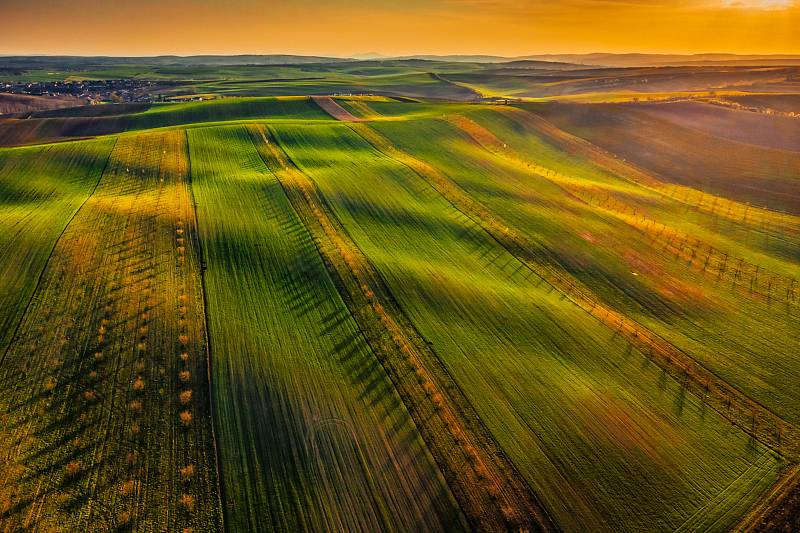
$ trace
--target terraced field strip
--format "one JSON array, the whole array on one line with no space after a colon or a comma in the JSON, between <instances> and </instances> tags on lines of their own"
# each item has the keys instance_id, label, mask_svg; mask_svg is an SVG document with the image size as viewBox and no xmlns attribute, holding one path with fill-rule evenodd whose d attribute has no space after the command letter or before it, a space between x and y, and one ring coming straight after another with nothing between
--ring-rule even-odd
<instances>
[{"instance_id":1,"label":"terraced field strip","mask_svg":"<svg viewBox=\"0 0 800 533\"><path fill-rule=\"evenodd\" d=\"M599 207L641 232L650 236L653 242L660 242L680 263L693 266L701 272L731 283L733 288L737 288L747 294L770 302L774 300L785 302L790 311L800 306L800 285L795 278L769 271L761 266L717 249L713 246L676 228L647 217L634 207L616 198L610 193L587 185L579 180L565 175L529 160L517 153L490 131L464 115L449 115L447 120L469 136L489 152L509 160L527 171L551 182L568 194L585 203Z\"/></svg>"},{"instance_id":2,"label":"terraced field strip","mask_svg":"<svg viewBox=\"0 0 800 533\"><path fill-rule=\"evenodd\" d=\"M70 223L58 243L0 371L3 390L2 409L8 413L2 434L5 491L11 493L1 519L5 528L86 530L128 527L145 530L217 530L220 518L204 373L202 304L188 190L186 149L182 132L122 138L117 142L99 185Z\"/></svg>"},{"instance_id":3,"label":"terraced field strip","mask_svg":"<svg viewBox=\"0 0 800 533\"><path fill-rule=\"evenodd\" d=\"M558 526L566 530L619 531L673 531L696 510L728 486L767 449L702 403L618 335L541 280L411 169L384 155L344 124L296 126L270 125L270 129L293 163L316 184L326 204L387 285L391 298L425 343L431 342L432 369L442 365L516 469L539 497ZM773 453L767 482L775 481L781 460ZM412 135L428 128L408 123Z\"/></svg>"},{"instance_id":4,"label":"terraced field strip","mask_svg":"<svg viewBox=\"0 0 800 533\"><path fill-rule=\"evenodd\" d=\"M55 244L70 220L89 196L99 180L114 142L106 140L37 147L0 150L0 362L5 353Z\"/></svg>"},{"instance_id":5,"label":"terraced field strip","mask_svg":"<svg viewBox=\"0 0 800 533\"><path fill-rule=\"evenodd\" d=\"M685 186L666 183L630 162L622 160L586 140L566 132L545 119L531 112L518 108L499 106L497 110L529 125L547 137L568 152L582 155L612 173L695 209L728 219L738 224L744 225L778 238L788 236L800 243L800 218L789 214L749 205Z\"/></svg>"},{"instance_id":6,"label":"terraced field strip","mask_svg":"<svg viewBox=\"0 0 800 533\"><path fill-rule=\"evenodd\" d=\"M410 168L427 182L459 210L477 223L508 251L556 290L562 293L582 309L619 334L640 352L648 354L653 361L717 411L763 443L780 451L788 457L795 459L800 458L800 430L716 375L687 354L645 326L606 305L586 286L560 267L557 260L553 259L546 247L520 234L494 213L489 211L449 178L430 165L399 149L379 133L364 123L348 125L381 152Z\"/></svg>"},{"instance_id":7,"label":"terraced field strip","mask_svg":"<svg viewBox=\"0 0 800 533\"><path fill-rule=\"evenodd\" d=\"M265 166L247 130L242 127L196 129L189 132L193 183L207 270L205 275L214 363L213 373L228 527L234 530L265 531L455 531L468 529L457 505L408 412L338 292L309 233L297 216L273 171L283 169Z\"/></svg>"},{"instance_id":8,"label":"terraced field strip","mask_svg":"<svg viewBox=\"0 0 800 533\"><path fill-rule=\"evenodd\" d=\"M379 275L333 215L312 181L294 166L274 140L270 142L264 129L252 128L251 132L266 163L279 179L298 213L312 232L318 247L335 276L352 314L398 390L466 515L475 528L490 530L519 527L550 531L555 527L527 485L504 455L463 394L399 307Z\"/></svg>"}]
</instances>

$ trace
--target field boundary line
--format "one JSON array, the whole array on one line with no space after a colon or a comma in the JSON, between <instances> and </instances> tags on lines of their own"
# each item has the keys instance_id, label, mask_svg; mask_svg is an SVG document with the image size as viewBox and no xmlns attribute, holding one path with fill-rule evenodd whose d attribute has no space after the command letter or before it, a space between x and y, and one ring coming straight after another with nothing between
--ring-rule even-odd
<instances>
[{"instance_id":1,"label":"field boundary line","mask_svg":"<svg viewBox=\"0 0 800 533\"><path fill-rule=\"evenodd\" d=\"M223 488L224 484L221 474L222 467L216 429L216 409L212 378L212 360L211 337L208 318L208 306L205 276L205 259L200 231L199 220L197 214L197 208L192 177L192 163L188 132L184 130L188 166L187 173L187 185L190 196L200 263L200 276L203 307L203 314L207 375L211 426L212 444L214 449L217 492L217 500L220 510L220 530L225 532L226 516L226 507L224 503Z\"/></svg>"},{"instance_id":2,"label":"field boundary line","mask_svg":"<svg viewBox=\"0 0 800 533\"><path fill-rule=\"evenodd\" d=\"M792 511L796 515L800 514L800 464L795 464L767 491L763 495L739 521L731 530L740 533L755 533L759 531L780 531L779 526L792 526ZM779 520L778 524L763 523L768 520L773 516ZM785 516L780 515L781 511L787 511Z\"/></svg>"},{"instance_id":3,"label":"field boundary line","mask_svg":"<svg viewBox=\"0 0 800 533\"><path fill-rule=\"evenodd\" d=\"M475 223L532 272L579 307L620 336L668 373L673 379L743 431L766 446L794 459L800 456L800 430L701 364L687 353L645 326L608 306L589 288L563 269L555 259L551 258L547 247L522 236L450 178L427 163L398 148L376 130L363 123L347 125L381 153L404 165L429 184L458 210ZM759 421L767 422L767 426L759 425Z\"/></svg>"},{"instance_id":4,"label":"field boundary line","mask_svg":"<svg viewBox=\"0 0 800 533\"><path fill-rule=\"evenodd\" d=\"M97 190L102 179L108 168L112 153L117 143L118 137L115 137L113 143L108 152L105 162L91 191L71 216L54 242L43 267L39 273L36 283L30 297L27 302L18 322L9 338L9 343L0 359L0 367L5 361L6 357L10 350L18 334L25 317L28 313L29 309L39 290L46 271L50 265L51 260L59 243L65 234L68 228L81 210Z\"/></svg>"}]
</instances>

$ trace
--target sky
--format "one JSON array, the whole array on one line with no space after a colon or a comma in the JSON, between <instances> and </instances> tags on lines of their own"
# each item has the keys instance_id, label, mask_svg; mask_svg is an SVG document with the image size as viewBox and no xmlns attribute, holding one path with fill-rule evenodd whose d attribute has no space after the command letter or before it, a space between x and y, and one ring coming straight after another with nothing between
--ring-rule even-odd
<instances>
[{"instance_id":1,"label":"sky","mask_svg":"<svg viewBox=\"0 0 800 533\"><path fill-rule=\"evenodd\" d=\"M549 53L624 52L673 53L728 52L750 54L800 54L800 0L363 0L57 0L0 0L0 54L128 55L278 53L345 57L372 52L389 55L434 54L487 54L509 56Z\"/></svg>"}]
</instances>

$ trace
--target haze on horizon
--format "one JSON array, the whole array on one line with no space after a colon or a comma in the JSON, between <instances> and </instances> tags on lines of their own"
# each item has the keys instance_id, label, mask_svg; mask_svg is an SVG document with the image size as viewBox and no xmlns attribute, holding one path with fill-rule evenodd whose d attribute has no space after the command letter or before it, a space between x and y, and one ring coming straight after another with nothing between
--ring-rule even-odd
<instances>
[{"instance_id":1,"label":"haze on horizon","mask_svg":"<svg viewBox=\"0 0 800 533\"><path fill-rule=\"evenodd\" d=\"M172 0L104 1L74 0L70 2L15 0L0 0L0 54L100 55L223 54L287 54L346 56L369 52L391 55L432 54L489 54L511 56L544 53L576 53L599 52L791 54L800 53L800 0L559 0L548 2L524 0L407 0L400 4L387 0L371 1L368 7L356 0L297 0L291 3L262 0Z\"/></svg>"}]
</instances>

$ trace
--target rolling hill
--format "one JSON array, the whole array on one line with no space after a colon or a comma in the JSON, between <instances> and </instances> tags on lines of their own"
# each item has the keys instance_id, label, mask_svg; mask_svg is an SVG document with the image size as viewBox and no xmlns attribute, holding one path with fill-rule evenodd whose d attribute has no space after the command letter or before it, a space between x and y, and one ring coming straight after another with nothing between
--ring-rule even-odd
<instances>
[{"instance_id":1,"label":"rolling hill","mask_svg":"<svg viewBox=\"0 0 800 533\"><path fill-rule=\"evenodd\" d=\"M769 115L709 102L508 105L424 98L470 99L478 75L407 72L371 76L374 85L396 96L230 97L210 101L95 106L0 120L0 529L153 531L755 531L793 527L800 465L800 153L791 116ZM301 82L256 81L266 95L303 86L312 94L327 95L349 85L355 70ZM245 82L207 82L236 94ZM484 89L511 75L481 78ZM343 66L373 72L380 64Z\"/></svg>"}]
</instances>

